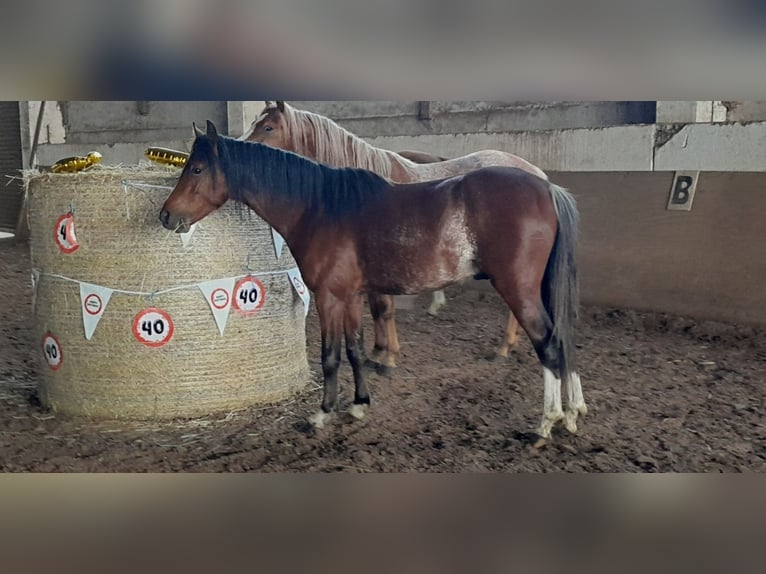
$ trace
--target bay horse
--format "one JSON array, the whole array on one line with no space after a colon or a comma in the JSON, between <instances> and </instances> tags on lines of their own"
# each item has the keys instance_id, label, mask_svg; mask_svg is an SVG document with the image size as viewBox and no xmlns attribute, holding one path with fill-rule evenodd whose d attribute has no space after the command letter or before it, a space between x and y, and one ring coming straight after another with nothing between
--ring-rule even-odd
<instances>
[{"instance_id":1,"label":"bay horse","mask_svg":"<svg viewBox=\"0 0 766 574\"><path fill-rule=\"evenodd\" d=\"M518 168L500 167L483 168L460 176L412 184L394 184L370 171L350 168L332 168L299 155L260 144L219 136L213 123L208 120L206 132L197 134L188 160L174 188L158 214L165 228L181 233L231 199L246 204L285 238L307 286L314 294L320 322L324 391L320 410L308 420L317 428L322 428L338 406L337 378L343 337L356 386L350 415L361 419L370 400L363 363L365 356L361 321L363 293L373 291L384 295L413 294L439 289L471 276L489 279L529 337L543 367L544 396L542 420L538 432L542 441L550 437L553 426L561 420L569 431L576 432L576 418L587 411L575 365L575 327L578 299L575 253L579 217L574 199L566 190ZM562 410L562 382L566 390L566 411Z\"/></svg>"},{"instance_id":2,"label":"bay horse","mask_svg":"<svg viewBox=\"0 0 766 574\"><path fill-rule=\"evenodd\" d=\"M373 146L324 116L295 108L282 101L265 101L266 106L240 139L265 144L296 153L333 167L349 167L366 169L397 183L411 183L438 179L462 174L487 166L508 166L521 168L547 181L547 175L539 168L518 156L498 150L483 150L452 159L435 162L425 160L434 156L417 152L398 153ZM395 367L400 348L395 322L393 297L370 292L368 297L375 328L375 342L371 358L373 362L382 365L382 371ZM509 313L505 334L495 353L497 357L507 357L510 348L516 345L518 325L513 313ZM435 316L446 301L443 290L435 290L428 313Z\"/></svg>"}]
</instances>

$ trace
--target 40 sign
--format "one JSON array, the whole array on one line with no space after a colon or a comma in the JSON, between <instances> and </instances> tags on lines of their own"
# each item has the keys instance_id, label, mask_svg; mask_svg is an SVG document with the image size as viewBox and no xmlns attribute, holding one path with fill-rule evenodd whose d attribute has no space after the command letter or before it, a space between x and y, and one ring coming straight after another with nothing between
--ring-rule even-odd
<instances>
[{"instance_id":1,"label":"40 sign","mask_svg":"<svg viewBox=\"0 0 766 574\"><path fill-rule=\"evenodd\" d=\"M52 333L48 332L43 338L42 343L42 349L46 361L51 370L56 371L61 367L63 360L63 353L59 341Z\"/></svg>"},{"instance_id":2,"label":"40 sign","mask_svg":"<svg viewBox=\"0 0 766 574\"><path fill-rule=\"evenodd\" d=\"M253 315L261 309L265 302L265 288L261 281L255 278L249 276L239 280L235 285L233 305L236 311L243 315Z\"/></svg>"},{"instance_id":3,"label":"40 sign","mask_svg":"<svg viewBox=\"0 0 766 574\"><path fill-rule=\"evenodd\" d=\"M157 308L148 308L139 312L135 317L133 323L133 335L139 342L146 346L155 348L160 347L167 343L172 338L174 330L173 321L167 312Z\"/></svg>"}]
</instances>

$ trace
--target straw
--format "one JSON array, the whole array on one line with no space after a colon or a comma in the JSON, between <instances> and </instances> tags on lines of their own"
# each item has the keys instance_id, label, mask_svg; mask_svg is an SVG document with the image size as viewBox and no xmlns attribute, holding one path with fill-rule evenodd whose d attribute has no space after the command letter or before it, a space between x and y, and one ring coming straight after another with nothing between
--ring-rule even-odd
<instances>
[{"instance_id":1,"label":"straw","mask_svg":"<svg viewBox=\"0 0 766 574\"><path fill-rule=\"evenodd\" d=\"M150 293L174 287L245 274L247 265L254 271L268 273L296 267L287 249L277 262L268 225L255 215L229 204L200 222L188 246L183 247L179 236L162 228L158 219L159 210L178 177L179 170L165 167L98 167L76 174L24 173L29 195L32 267L40 270L34 319L39 342L47 331L53 333L61 344L64 359L60 368L53 372L45 362L40 344L41 400L55 411L97 418L142 419L192 418L236 410L287 398L305 387L310 380L306 351L303 305L282 273L259 277L266 289L266 303L255 316L242 316L232 308L223 337L219 332L207 302L198 289L178 290L151 297L114 292L91 340L85 340L78 284L51 276L55 275L122 290ZM170 314L176 327L171 341L159 348L144 347L132 335L133 316L146 307L159 307ZM54 225L58 217L73 210L78 250L66 256L54 242Z\"/></svg>"}]
</instances>

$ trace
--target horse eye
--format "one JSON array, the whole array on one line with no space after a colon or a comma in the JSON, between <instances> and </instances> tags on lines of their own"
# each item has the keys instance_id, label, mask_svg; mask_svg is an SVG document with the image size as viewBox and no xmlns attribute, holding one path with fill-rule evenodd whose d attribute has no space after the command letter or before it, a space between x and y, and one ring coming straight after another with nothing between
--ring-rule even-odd
<instances>
[{"instance_id":1,"label":"horse eye","mask_svg":"<svg viewBox=\"0 0 766 574\"><path fill-rule=\"evenodd\" d=\"M269 132L273 131L273 127L271 126L264 126L264 130L267 132Z\"/></svg>"},{"instance_id":2,"label":"horse eye","mask_svg":"<svg viewBox=\"0 0 766 574\"><path fill-rule=\"evenodd\" d=\"M198 167L196 167L192 169L192 173L196 175L200 174L202 171L202 169Z\"/></svg>"}]
</instances>

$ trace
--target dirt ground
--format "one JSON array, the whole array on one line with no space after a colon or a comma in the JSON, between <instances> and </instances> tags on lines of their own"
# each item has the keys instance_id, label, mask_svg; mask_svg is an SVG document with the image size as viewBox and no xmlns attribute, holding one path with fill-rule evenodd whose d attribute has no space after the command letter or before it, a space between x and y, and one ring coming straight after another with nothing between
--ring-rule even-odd
<instances>
[{"instance_id":1,"label":"dirt ground","mask_svg":"<svg viewBox=\"0 0 766 574\"><path fill-rule=\"evenodd\" d=\"M425 315L428 296L419 299L415 310L398 310L398 326L403 349L399 367L391 377L370 376L373 405L365 421L351 423L342 418L319 434L308 430L304 420L318 408L322 389L314 384L297 397L279 404L192 421L152 422L96 422L56 415L42 408L36 398L36 344L32 336L28 253L25 247L0 241L0 470L7 472L319 471L334 472L559 472L711 472L766 471L766 425L765 410L766 331L655 314L585 307L582 312L578 359L589 414L581 421L578 437L561 430L547 447L536 451L530 442L542 409L542 377L539 365L526 338L507 361L493 363L484 358L497 342L505 320L505 309L494 293L458 287L447 290L448 304L438 319ZM308 340L311 365L319 373L319 340L316 314L309 314ZM353 391L350 369L345 362L341 371L341 403L347 405ZM372 337L369 320L366 331L369 346Z\"/></svg>"}]
</instances>

